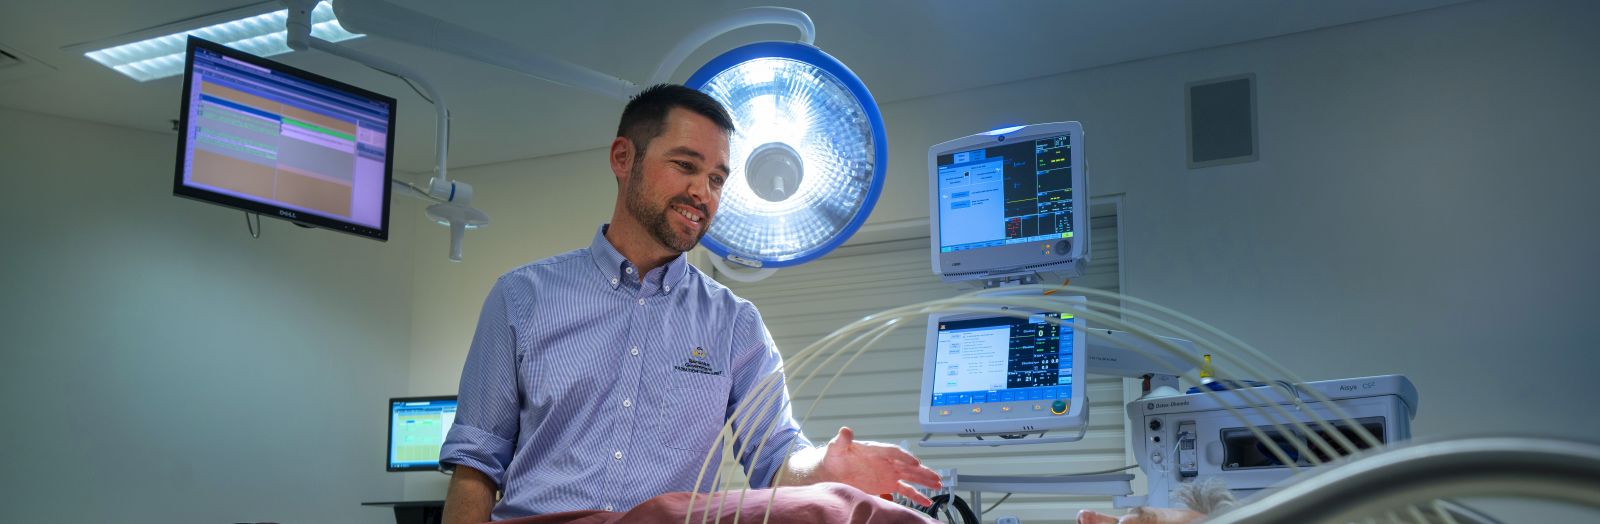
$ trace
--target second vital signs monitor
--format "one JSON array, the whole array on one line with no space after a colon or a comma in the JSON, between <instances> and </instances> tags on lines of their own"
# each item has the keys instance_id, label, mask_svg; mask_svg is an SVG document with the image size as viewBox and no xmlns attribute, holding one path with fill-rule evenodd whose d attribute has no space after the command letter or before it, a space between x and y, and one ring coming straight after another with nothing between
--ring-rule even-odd
<instances>
[{"instance_id":1,"label":"second vital signs monitor","mask_svg":"<svg viewBox=\"0 0 1600 524\"><path fill-rule=\"evenodd\" d=\"M932 268L946 282L974 280L989 281L1015 279L1033 283L1042 272L1069 278L1081 274L1089 257L1088 196L1083 147L1083 128L1078 122L1060 122L999 129L934 145L929 149Z\"/></svg>"},{"instance_id":2,"label":"second vital signs monitor","mask_svg":"<svg viewBox=\"0 0 1600 524\"><path fill-rule=\"evenodd\" d=\"M931 315L928 323L919 421L925 433L979 436L1041 433L1050 430L1082 430L1088 417L1083 378L1085 364L1082 320L1067 312L1010 310L1014 315L972 314ZM1070 301L1081 303L1082 297L1069 297Z\"/></svg>"}]
</instances>

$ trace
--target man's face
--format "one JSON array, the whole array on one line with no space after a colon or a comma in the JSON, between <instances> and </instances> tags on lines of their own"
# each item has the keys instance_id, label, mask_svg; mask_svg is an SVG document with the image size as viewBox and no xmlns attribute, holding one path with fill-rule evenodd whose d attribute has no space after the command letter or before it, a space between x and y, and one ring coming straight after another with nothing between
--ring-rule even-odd
<instances>
[{"instance_id":1,"label":"man's face","mask_svg":"<svg viewBox=\"0 0 1600 524\"><path fill-rule=\"evenodd\" d=\"M668 113L661 135L650 141L643 152L636 152L625 188L625 208L658 243L676 252L685 252L693 248L708 229L718 208L722 186L728 175L729 142L727 134L712 121L692 111L675 108Z\"/></svg>"}]
</instances>

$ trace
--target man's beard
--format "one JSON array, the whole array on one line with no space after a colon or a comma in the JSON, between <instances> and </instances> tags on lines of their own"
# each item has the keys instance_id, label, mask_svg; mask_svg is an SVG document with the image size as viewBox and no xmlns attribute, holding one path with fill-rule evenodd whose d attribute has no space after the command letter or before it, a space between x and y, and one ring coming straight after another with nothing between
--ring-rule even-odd
<instances>
[{"instance_id":1,"label":"man's beard","mask_svg":"<svg viewBox=\"0 0 1600 524\"><path fill-rule=\"evenodd\" d=\"M629 186L625 199L625 206L628 212L638 220L647 232L661 244L677 252L686 252L692 249L709 229L711 218L710 214L705 206L696 204L687 197L680 195L672 197L666 204L656 208L647 200L643 190L642 162L635 162L630 171ZM667 213L677 213L670 208L673 203L700 210L703 217L698 233L692 238L684 238L671 226Z\"/></svg>"}]
</instances>

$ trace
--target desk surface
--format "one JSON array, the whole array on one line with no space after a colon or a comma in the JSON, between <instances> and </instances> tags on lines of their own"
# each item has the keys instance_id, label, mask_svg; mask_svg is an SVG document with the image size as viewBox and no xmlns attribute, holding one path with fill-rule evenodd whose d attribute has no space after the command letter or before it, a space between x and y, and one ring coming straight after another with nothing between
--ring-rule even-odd
<instances>
[{"instance_id":1,"label":"desk surface","mask_svg":"<svg viewBox=\"0 0 1600 524\"><path fill-rule=\"evenodd\" d=\"M425 507L442 506L445 501L441 500L429 500L427 501L404 501L382 502L364 502L360 505L367 506L379 506L400 508L417 507Z\"/></svg>"}]
</instances>

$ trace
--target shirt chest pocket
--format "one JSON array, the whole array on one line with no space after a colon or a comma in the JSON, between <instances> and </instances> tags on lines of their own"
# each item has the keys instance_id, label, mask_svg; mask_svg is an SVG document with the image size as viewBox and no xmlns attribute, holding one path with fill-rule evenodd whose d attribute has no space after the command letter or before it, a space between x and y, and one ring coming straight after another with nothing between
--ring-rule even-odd
<instances>
[{"instance_id":1,"label":"shirt chest pocket","mask_svg":"<svg viewBox=\"0 0 1600 524\"><path fill-rule=\"evenodd\" d=\"M659 417L659 434L664 446L674 449L704 452L709 450L726 419L732 380L727 376L688 372L673 371L664 392L666 396Z\"/></svg>"}]
</instances>

